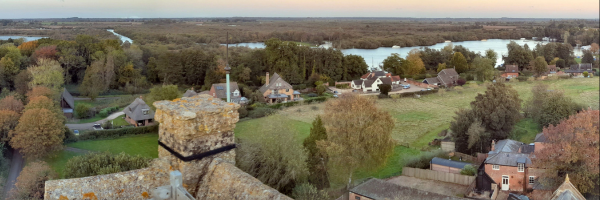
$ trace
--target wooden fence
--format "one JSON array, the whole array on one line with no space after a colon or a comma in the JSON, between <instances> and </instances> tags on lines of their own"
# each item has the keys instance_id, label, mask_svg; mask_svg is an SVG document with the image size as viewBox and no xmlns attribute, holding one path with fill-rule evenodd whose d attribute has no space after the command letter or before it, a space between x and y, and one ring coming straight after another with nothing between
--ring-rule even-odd
<instances>
[{"instance_id":1,"label":"wooden fence","mask_svg":"<svg viewBox=\"0 0 600 200\"><path fill-rule=\"evenodd\" d=\"M470 176L445 172L414 168L404 167L402 170L402 175L407 176L423 179L435 180L439 181L459 184L464 185L468 185L472 184L475 179L475 176Z\"/></svg>"},{"instance_id":2,"label":"wooden fence","mask_svg":"<svg viewBox=\"0 0 600 200\"><path fill-rule=\"evenodd\" d=\"M455 150L455 142L447 141L442 141L441 144L441 149L446 152L454 152Z\"/></svg>"}]
</instances>

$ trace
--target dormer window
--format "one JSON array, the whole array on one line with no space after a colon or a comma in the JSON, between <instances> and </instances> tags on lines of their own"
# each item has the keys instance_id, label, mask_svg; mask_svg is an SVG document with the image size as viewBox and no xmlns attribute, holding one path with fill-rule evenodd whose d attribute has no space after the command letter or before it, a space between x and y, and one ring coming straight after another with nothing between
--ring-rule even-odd
<instances>
[{"instance_id":1,"label":"dormer window","mask_svg":"<svg viewBox=\"0 0 600 200\"><path fill-rule=\"evenodd\" d=\"M143 114L146 115L149 113L149 109L142 109Z\"/></svg>"},{"instance_id":2,"label":"dormer window","mask_svg":"<svg viewBox=\"0 0 600 200\"><path fill-rule=\"evenodd\" d=\"M233 92L233 96L239 96L239 92L237 90Z\"/></svg>"}]
</instances>

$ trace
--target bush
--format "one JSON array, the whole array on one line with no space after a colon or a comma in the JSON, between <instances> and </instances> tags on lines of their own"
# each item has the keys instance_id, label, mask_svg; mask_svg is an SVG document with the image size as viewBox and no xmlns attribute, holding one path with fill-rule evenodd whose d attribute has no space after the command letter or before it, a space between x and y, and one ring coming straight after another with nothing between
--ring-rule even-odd
<instances>
[{"instance_id":1,"label":"bush","mask_svg":"<svg viewBox=\"0 0 600 200\"><path fill-rule=\"evenodd\" d=\"M305 84L301 84L292 86L293 88L293 90L302 90L307 88L307 85Z\"/></svg>"},{"instance_id":2,"label":"bush","mask_svg":"<svg viewBox=\"0 0 600 200\"><path fill-rule=\"evenodd\" d=\"M529 77L525 76L519 76L516 78L520 81L527 81Z\"/></svg>"},{"instance_id":3,"label":"bush","mask_svg":"<svg viewBox=\"0 0 600 200\"><path fill-rule=\"evenodd\" d=\"M464 79L459 79L455 82L460 86L461 86L465 84L466 82L466 80Z\"/></svg>"},{"instance_id":4,"label":"bush","mask_svg":"<svg viewBox=\"0 0 600 200\"><path fill-rule=\"evenodd\" d=\"M312 98L306 98L304 101L304 103L311 104L309 103L318 102L316 103L320 102L323 102L327 100L327 97L316 97Z\"/></svg>"},{"instance_id":5,"label":"bush","mask_svg":"<svg viewBox=\"0 0 600 200\"><path fill-rule=\"evenodd\" d=\"M306 96L311 97L317 97L319 96L315 93L310 93Z\"/></svg>"},{"instance_id":6,"label":"bush","mask_svg":"<svg viewBox=\"0 0 600 200\"><path fill-rule=\"evenodd\" d=\"M128 155L123 152L119 154L115 155L108 152L104 152L102 153L92 153L80 156L76 156L68 160L65 166L64 172L65 178L75 178L99 175L128 171L148 167L152 158L144 157L138 155L134 156Z\"/></svg>"},{"instance_id":7,"label":"bush","mask_svg":"<svg viewBox=\"0 0 600 200\"><path fill-rule=\"evenodd\" d=\"M78 140L77 136L75 136L72 130L70 130L66 125L65 127L65 136L63 140L63 143L69 143L78 141Z\"/></svg>"},{"instance_id":8,"label":"bush","mask_svg":"<svg viewBox=\"0 0 600 200\"><path fill-rule=\"evenodd\" d=\"M267 107L258 107L253 110L249 111L248 117L253 118L259 118L264 117L273 113L275 113L275 109L274 109Z\"/></svg>"},{"instance_id":9,"label":"bush","mask_svg":"<svg viewBox=\"0 0 600 200\"><path fill-rule=\"evenodd\" d=\"M386 97L392 89L391 85L387 84L382 84L380 85L379 86L379 87L381 94L385 95Z\"/></svg>"},{"instance_id":10,"label":"bush","mask_svg":"<svg viewBox=\"0 0 600 200\"><path fill-rule=\"evenodd\" d=\"M290 101L290 102L274 104L273 105L269 105L268 107L274 109L281 109L281 108L294 106L300 103L299 101Z\"/></svg>"},{"instance_id":11,"label":"bush","mask_svg":"<svg viewBox=\"0 0 600 200\"><path fill-rule=\"evenodd\" d=\"M450 158L449 157L447 153L443 151L439 150L435 150L437 151L428 152L424 152L419 155L415 156L411 156L404 159L404 166L407 167L423 169L429 169L430 167L430 161L435 157L446 159Z\"/></svg>"},{"instance_id":12,"label":"bush","mask_svg":"<svg viewBox=\"0 0 600 200\"><path fill-rule=\"evenodd\" d=\"M136 135L150 133L158 132L158 124L153 126L134 127L117 129L103 130L98 130L88 131L84 133L80 133L80 135L76 138L80 141L84 140L105 139L111 139L116 138L127 135Z\"/></svg>"},{"instance_id":13,"label":"bush","mask_svg":"<svg viewBox=\"0 0 600 200\"><path fill-rule=\"evenodd\" d=\"M247 117L249 112L248 111L245 106L241 106L238 110L240 120L242 118L243 118Z\"/></svg>"},{"instance_id":14,"label":"bush","mask_svg":"<svg viewBox=\"0 0 600 200\"><path fill-rule=\"evenodd\" d=\"M76 114L78 118L83 119L93 117L93 111L91 110L91 106L90 106L86 104L79 104L75 106L75 114Z\"/></svg>"},{"instance_id":15,"label":"bush","mask_svg":"<svg viewBox=\"0 0 600 200\"><path fill-rule=\"evenodd\" d=\"M588 77L589 75L590 74L586 71L584 71L583 74L584 77Z\"/></svg>"},{"instance_id":16,"label":"bush","mask_svg":"<svg viewBox=\"0 0 600 200\"><path fill-rule=\"evenodd\" d=\"M50 167L46 162L40 161L36 161L38 162L33 162L24 167L22 171L19 175L15 184L15 188L10 192L11 194L8 199L43 199L45 191L45 182L53 179L57 178L57 174Z\"/></svg>"},{"instance_id":17,"label":"bush","mask_svg":"<svg viewBox=\"0 0 600 200\"><path fill-rule=\"evenodd\" d=\"M558 77L561 79L569 79L572 77L569 75L559 75Z\"/></svg>"},{"instance_id":18,"label":"bush","mask_svg":"<svg viewBox=\"0 0 600 200\"><path fill-rule=\"evenodd\" d=\"M536 79L534 77L530 77L527 79L528 82L532 82Z\"/></svg>"},{"instance_id":19,"label":"bush","mask_svg":"<svg viewBox=\"0 0 600 200\"><path fill-rule=\"evenodd\" d=\"M318 190L316 187L309 183L303 183L298 185L294 188L292 193L292 197L297 200L317 200L330 199L327 192L323 190Z\"/></svg>"},{"instance_id":20,"label":"bush","mask_svg":"<svg viewBox=\"0 0 600 200\"><path fill-rule=\"evenodd\" d=\"M418 75L413 75L412 78L416 80L421 79L425 79L426 77L426 75L424 74L416 74Z\"/></svg>"},{"instance_id":21,"label":"bush","mask_svg":"<svg viewBox=\"0 0 600 200\"><path fill-rule=\"evenodd\" d=\"M477 170L471 165L466 165L460 172L460 174L464 175L473 176L477 173Z\"/></svg>"},{"instance_id":22,"label":"bush","mask_svg":"<svg viewBox=\"0 0 600 200\"><path fill-rule=\"evenodd\" d=\"M335 86L336 88L341 89L350 89L350 85L346 84L339 84Z\"/></svg>"},{"instance_id":23,"label":"bush","mask_svg":"<svg viewBox=\"0 0 600 200\"><path fill-rule=\"evenodd\" d=\"M436 93L441 89L436 89L432 90L419 91L413 92L408 92L396 94L389 95L393 98L399 98L410 97L414 97L416 95L424 95Z\"/></svg>"}]
</instances>

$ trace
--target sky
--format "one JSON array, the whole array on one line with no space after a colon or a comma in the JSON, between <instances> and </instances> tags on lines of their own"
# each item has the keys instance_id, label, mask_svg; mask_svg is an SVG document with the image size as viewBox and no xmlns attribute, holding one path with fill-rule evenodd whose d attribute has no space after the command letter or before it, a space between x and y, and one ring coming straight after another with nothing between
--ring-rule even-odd
<instances>
[{"instance_id":1,"label":"sky","mask_svg":"<svg viewBox=\"0 0 600 200\"><path fill-rule=\"evenodd\" d=\"M599 0L0 0L0 19L39 18L65 18L69 17L92 18L172 18L195 17L403 17L426 18L498 18L502 17L519 18L599 18Z\"/></svg>"}]
</instances>

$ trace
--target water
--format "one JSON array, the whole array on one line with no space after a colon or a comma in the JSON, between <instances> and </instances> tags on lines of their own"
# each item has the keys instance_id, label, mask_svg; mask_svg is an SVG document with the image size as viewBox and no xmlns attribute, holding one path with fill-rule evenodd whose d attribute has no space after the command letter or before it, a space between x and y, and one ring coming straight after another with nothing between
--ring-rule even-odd
<instances>
[{"instance_id":1,"label":"water","mask_svg":"<svg viewBox=\"0 0 600 200\"><path fill-rule=\"evenodd\" d=\"M498 54L498 58L496 62L497 66L503 64L502 55L506 56L508 53L507 45L511 40L503 39L489 39L486 41L472 41L456 42L440 43L427 47L439 50L449 44L456 46L461 45L470 50L470 51L479 52L484 56L486 49L492 49ZM341 50L344 55L358 55L364 58L369 67L378 66L389 56L393 53L397 53L402 57L406 57L410 50L423 48L426 46L417 46L415 47L403 47L399 48L385 47L380 47L376 49L345 49ZM513 41L522 46L527 44L531 50L539 43L542 44L547 44L547 41L519 40L512 40ZM229 44L230 47L240 46L252 48L265 48L264 43L239 43L237 44ZM582 49L588 49L590 46L585 46L580 49L576 48L574 50L575 56L582 56ZM326 48L331 47L331 43L327 43L320 46Z\"/></svg>"},{"instance_id":2,"label":"water","mask_svg":"<svg viewBox=\"0 0 600 200\"><path fill-rule=\"evenodd\" d=\"M8 40L10 38L15 39L24 38L25 40L25 42L32 41L44 38L48 38L46 37L42 37L26 36L0 36L0 40Z\"/></svg>"},{"instance_id":3,"label":"water","mask_svg":"<svg viewBox=\"0 0 600 200\"><path fill-rule=\"evenodd\" d=\"M133 44L133 40L125 36L119 34L113 31L115 30L112 29L108 29L106 30L112 33L118 37L119 37L119 38L121 41L123 43L127 41L131 44Z\"/></svg>"}]
</instances>

